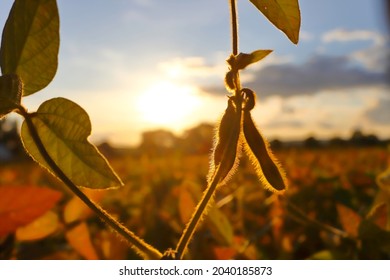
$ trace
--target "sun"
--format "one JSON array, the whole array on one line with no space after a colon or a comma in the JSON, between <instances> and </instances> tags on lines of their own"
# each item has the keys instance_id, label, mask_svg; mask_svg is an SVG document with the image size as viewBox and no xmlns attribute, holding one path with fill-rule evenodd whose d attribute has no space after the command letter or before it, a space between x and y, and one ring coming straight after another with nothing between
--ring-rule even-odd
<instances>
[{"instance_id":1,"label":"sun","mask_svg":"<svg viewBox=\"0 0 390 280\"><path fill-rule=\"evenodd\" d=\"M184 126L190 116L200 104L200 98L197 93L195 88L189 86L185 86L173 83L169 81L161 81L155 83L144 91L138 98L136 107L144 121L152 125L158 125L171 127Z\"/></svg>"}]
</instances>

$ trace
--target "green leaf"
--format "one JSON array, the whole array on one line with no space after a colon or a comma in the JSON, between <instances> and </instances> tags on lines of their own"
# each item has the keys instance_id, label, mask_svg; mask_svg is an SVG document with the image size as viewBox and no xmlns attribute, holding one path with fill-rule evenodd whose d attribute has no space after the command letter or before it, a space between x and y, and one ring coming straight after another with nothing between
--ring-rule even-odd
<instances>
[{"instance_id":1,"label":"green leaf","mask_svg":"<svg viewBox=\"0 0 390 280\"><path fill-rule=\"evenodd\" d=\"M384 227L386 230L390 231L390 168L386 168L388 169L378 175L376 179L376 183L378 184L379 188L379 189L376 195L372 206L368 214L367 215L368 218L372 218L377 215L377 210L382 207L385 207L384 212L385 216L385 220Z\"/></svg>"},{"instance_id":2,"label":"green leaf","mask_svg":"<svg viewBox=\"0 0 390 280\"><path fill-rule=\"evenodd\" d=\"M50 156L58 166L77 186L98 189L117 187L123 184L119 178L112 169L107 161L94 145L91 144L87 139L91 132L91 124L87 113L79 106L73 102L63 98L54 98L43 103L39 108L37 112L31 115L32 121L45 148ZM24 146L33 158L44 167L53 173L50 167L41 155L32 137L25 120L21 130L21 134Z\"/></svg>"},{"instance_id":3,"label":"green leaf","mask_svg":"<svg viewBox=\"0 0 390 280\"><path fill-rule=\"evenodd\" d=\"M269 20L279 29L286 34L289 39L295 44L297 44L299 39L300 23L301 22L299 5L298 0L250 0L261 12Z\"/></svg>"},{"instance_id":4,"label":"green leaf","mask_svg":"<svg viewBox=\"0 0 390 280\"><path fill-rule=\"evenodd\" d=\"M257 62L261 60L266 57L266 56L272 52L272 50L257 50L249 54L243 53L238 54L236 58L236 65L237 69L244 69L249 65Z\"/></svg>"},{"instance_id":5,"label":"green leaf","mask_svg":"<svg viewBox=\"0 0 390 280\"><path fill-rule=\"evenodd\" d=\"M390 192L380 189L376 195L373 203L370 210L367 215L368 218L373 218L376 214L377 210L381 207L385 207L385 217L381 217L385 219L384 228L389 231L390 231Z\"/></svg>"},{"instance_id":6,"label":"green leaf","mask_svg":"<svg viewBox=\"0 0 390 280\"><path fill-rule=\"evenodd\" d=\"M226 215L220 210L215 206L210 209L210 210L206 219L207 219L207 223L212 233L212 236L216 238L219 242L221 245L225 245L228 246L232 244L234 234L233 232L233 228Z\"/></svg>"},{"instance_id":7,"label":"green leaf","mask_svg":"<svg viewBox=\"0 0 390 280\"><path fill-rule=\"evenodd\" d=\"M349 208L339 203L336 203L336 208L338 213L339 219L340 222L343 228L348 234L350 236L356 238L358 235L359 226L362 220L361 218L356 212Z\"/></svg>"},{"instance_id":8,"label":"green leaf","mask_svg":"<svg viewBox=\"0 0 390 280\"><path fill-rule=\"evenodd\" d=\"M377 176L376 181L379 187L384 191L386 191L390 193L390 166L388 169L381 173Z\"/></svg>"},{"instance_id":9,"label":"green leaf","mask_svg":"<svg viewBox=\"0 0 390 280\"><path fill-rule=\"evenodd\" d=\"M1 118L12 111L16 109L20 106L21 98L23 90L23 83L17 75L13 74L7 74L0 77L0 118Z\"/></svg>"},{"instance_id":10,"label":"green leaf","mask_svg":"<svg viewBox=\"0 0 390 280\"><path fill-rule=\"evenodd\" d=\"M17 73L23 81L24 85L24 95L26 96L34 93L44 88L51 82L55 75L58 63L59 39L59 18L56 0L16 0L14 3L4 28L2 38L0 53L0 65L3 74Z\"/></svg>"},{"instance_id":11,"label":"green leaf","mask_svg":"<svg viewBox=\"0 0 390 280\"><path fill-rule=\"evenodd\" d=\"M311 260L333 260L334 258L332 251L328 250L323 250L318 252L317 252L312 255L307 259Z\"/></svg>"}]
</instances>

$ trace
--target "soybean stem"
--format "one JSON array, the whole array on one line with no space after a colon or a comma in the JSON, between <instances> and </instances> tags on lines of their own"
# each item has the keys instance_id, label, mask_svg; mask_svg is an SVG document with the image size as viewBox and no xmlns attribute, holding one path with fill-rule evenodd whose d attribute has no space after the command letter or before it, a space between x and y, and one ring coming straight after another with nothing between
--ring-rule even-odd
<instances>
[{"instance_id":1,"label":"soybean stem","mask_svg":"<svg viewBox=\"0 0 390 280\"><path fill-rule=\"evenodd\" d=\"M182 259L190 241L193 235L206 213L206 208L210 203L218 185L221 179L221 163L217 168L217 169L209 184L190 221L187 225L177 245L176 250L176 259ZM238 55L238 28L237 17L236 0L230 0L231 23L232 41L232 51L233 55ZM240 97L240 88L241 88L238 71L235 71L234 75L235 75L236 86L235 95ZM224 160L222 158L222 163Z\"/></svg>"},{"instance_id":2,"label":"soybean stem","mask_svg":"<svg viewBox=\"0 0 390 280\"><path fill-rule=\"evenodd\" d=\"M177 245L176 250L176 254L175 259L182 259L184 255L190 241L196 229L203 217L206 213L205 209L209 204L212 197L215 192L216 188L218 185L220 176L218 170L215 175L212 179L202 198L195 211L190 221L184 231Z\"/></svg>"},{"instance_id":3,"label":"soybean stem","mask_svg":"<svg viewBox=\"0 0 390 280\"><path fill-rule=\"evenodd\" d=\"M237 55L238 53L238 22L237 17L236 0L230 0L230 5L231 19L231 23L232 41L232 51L233 55Z\"/></svg>"}]
</instances>

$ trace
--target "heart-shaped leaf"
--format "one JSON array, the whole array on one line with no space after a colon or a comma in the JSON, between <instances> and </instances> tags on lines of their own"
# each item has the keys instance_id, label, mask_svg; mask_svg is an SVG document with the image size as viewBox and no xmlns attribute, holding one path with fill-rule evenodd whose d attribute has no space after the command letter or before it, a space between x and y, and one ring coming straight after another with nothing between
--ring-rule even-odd
<instances>
[{"instance_id":1,"label":"heart-shaped leaf","mask_svg":"<svg viewBox=\"0 0 390 280\"><path fill-rule=\"evenodd\" d=\"M301 22L299 5L298 0L250 0L250 2L258 8L265 17L269 20L279 29L286 34L289 39L295 44L297 44L299 39L300 23Z\"/></svg>"},{"instance_id":2,"label":"heart-shaped leaf","mask_svg":"<svg viewBox=\"0 0 390 280\"><path fill-rule=\"evenodd\" d=\"M20 104L22 94L23 90L23 84L21 80L17 75L13 74L6 74L0 77L0 119L4 116L17 108Z\"/></svg>"},{"instance_id":3,"label":"heart-shaped leaf","mask_svg":"<svg viewBox=\"0 0 390 280\"><path fill-rule=\"evenodd\" d=\"M94 145L89 142L87 138L91 133L91 125L88 114L82 108L72 101L62 98L55 98L42 103L37 112L31 115L31 119L44 146L50 156L58 166L73 183L80 187L85 187L98 189L102 189L121 186L123 184L120 179L115 173L107 161ZM39 151L32 137L25 120L22 125L21 134L24 147L35 160L54 174L51 168L46 162Z\"/></svg>"},{"instance_id":4,"label":"heart-shaped leaf","mask_svg":"<svg viewBox=\"0 0 390 280\"><path fill-rule=\"evenodd\" d=\"M52 208L58 201L62 195L60 192L47 188L31 186L25 187L18 187L14 186L10 187L0 187L0 237L8 233L15 231L18 227L23 226L28 224Z\"/></svg>"},{"instance_id":5,"label":"heart-shaped leaf","mask_svg":"<svg viewBox=\"0 0 390 280\"><path fill-rule=\"evenodd\" d=\"M48 85L54 77L57 70L59 45L59 18L56 0L16 0L14 3L4 28L1 42L0 57L0 65L3 74L9 74L16 73L21 77L24 83L24 96L29 95L42 89Z\"/></svg>"}]
</instances>

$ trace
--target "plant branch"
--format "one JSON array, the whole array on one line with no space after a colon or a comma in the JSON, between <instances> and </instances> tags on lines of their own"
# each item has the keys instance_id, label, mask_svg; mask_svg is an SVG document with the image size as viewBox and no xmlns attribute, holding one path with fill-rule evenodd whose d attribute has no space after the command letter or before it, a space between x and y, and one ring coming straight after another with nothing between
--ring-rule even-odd
<instances>
[{"instance_id":1,"label":"plant branch","mask_svg":"<svg viewBox=\"0 0 390 280\"><path fill-rule=\"evenodd\" d=\"M232 51L233 55L237 55L238 53L238 24L237 15L236 0L230 0L231 21L232 42Z\"/></svg>"},{"instance_id":2,"label":"plant branch","mask_svg":"<svg viewBox=\"0 0 390 280\"><path fill-rule=\"evenodd\" d=\"M230 5L231 23L231 27L232 49L232 54L234 57L238 55L238 22L237 9L237 5L236 0L230 0ZM234 78L233 78L235 86L235 91L234 95L239 99L237 99L240 103L241 101L241 84L240 79L239 70L234 67L232 70L233 72Z\"/></svg>"},{"instance_id":3,"label":"plant branch","mask_svg":"<svg viewBox=\"0 0 390 280\"><path fill-rule=\"evenodd\" d=\"M206 208L209 204L218 185L220 180L220 176L218 171L221 168L218 168L217 172L216 172L206 190L203 195L203 196L196 209L190 221L187 225L177 245L176 250L176 254L175 259L182 259L184 255L190 241L196 229L202 220L206 213Z\"/></svg>"},{"instance_id":4,"label":"plant branch","mask_svg":"<svg viewBox=\"0 0 390 280\"><path fill-rule=\"evenodd\" d=\"M76 195L102 220L107 223L110 227L127 241L130 243L133 249L144 258L149 259L159 259L163 256L158 250L154 248L125 227L117 221L109 214L97 204L88 198L66 175L58 166L51 157L44 146L32 120L32 114L28 113L24 107L20 106L18 113L24 117L30 134L40 153L46 162L57 177L68 186L71 191Z\"/></svg>"},{"instance_id":5,"label":"plant branch","mask_svg":"<svg viewBox=\"0 0 390 280\"><path fill-rule=\"evenodd\" d=\"M208 186L204 193L202 198L189 222L186 227L177 245L174 258L177 259L182 259L187 249L189 243L193 235L203 218L206 214L206 208L210 205L213 196L218 186L222 180L222 174L223 170L221 167L225 161L225 158L223 158L217 168L217 169L209 182ZM232 41L232 53L234 56L238 55L238 28L237 17L236 0L230 0L231 23ZM241 89L241 85L238 70L236 69L232 69L234 77L235 85L235 94L238 98L236 100L237 104L241 109L241 94L240 96Z\"/></svg>"},{"instance_id":6,"label":"plant branch","mask_svg":"<svg viewBox=\"0 0 390 280\"><path fill-rule=\"evenodd\" d=\"M298 207L293 203L290 201L286 199L285 202L286 207L289 211L287 212L289 216L298 222L305 224L310 224L335 235L345 238L349 236L346 232L326 224L324 224L316 220L309 217Z\"/></svg>"}]
</instances>

